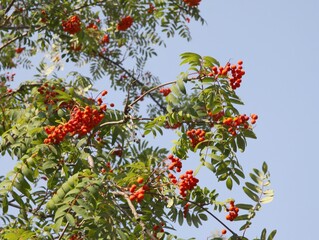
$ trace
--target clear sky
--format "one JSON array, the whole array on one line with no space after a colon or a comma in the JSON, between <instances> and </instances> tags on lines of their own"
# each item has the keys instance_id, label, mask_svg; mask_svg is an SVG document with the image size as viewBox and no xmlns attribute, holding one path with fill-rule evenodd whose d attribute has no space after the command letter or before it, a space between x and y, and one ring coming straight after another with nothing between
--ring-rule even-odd
<instances>
[{"instance_id":1,"label":"clear sky","mask_svg":"<svg viewBox=\"0 0 319 240\"><path fill-rule=\"evenodd\" d=\"M319 112L317 95L319 87L317 71L319 64L319 1L315 0L300 1L294 0L270 0L266 1L250 0L202 0L200 7L203 17L207 20L207 25L202 26L192 21L189 25L192 33L193 38L191 42L187 42L178 38L167 41L167 49L160 48L158 57L151 60L147 66L164 82L173 80L183 70L179 66L179 54L187 51L196 52L200 54L213 56L221 62L243 60L246 73L241 87L238 91L239 95L246 104L242 109L247 114L256 113L260 116L255 129L258 139L253 141L249 141L246 152L239 157L247 171L255 167L260 168L263 161L267 161L271 174L272 187L275 191L275 198L273 202L264 206L253 221L252 228L246 233L249 239L259 236L263 226L270 230L278 229L276 240L313 239L310 235L316 235L319 209L316 205L318 197L317 172L319 168L319 158L315 150L318 145L319 127ZM177 234L183 237L195 237L200 240L206 239L212 232L223 229L215 220L210 218L200 229L178 228ZM214 187L221 187L208 171L201 171L202 184ZM239 201L247 200L239 187L238 192L223 190L220 198L233 197ZM189 160L186 166L195 168L198 164L198 159ZM225 213L217 215L224 219ZM228 224L232 228L236 225Z\"/></svg>"}]
</instances>

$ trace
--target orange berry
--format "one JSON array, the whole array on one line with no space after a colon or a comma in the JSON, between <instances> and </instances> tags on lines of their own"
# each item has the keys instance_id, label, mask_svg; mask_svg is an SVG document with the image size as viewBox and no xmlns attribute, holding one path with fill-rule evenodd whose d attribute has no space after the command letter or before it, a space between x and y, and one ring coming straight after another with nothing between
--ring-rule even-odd
<instances>
[{"instance_id":1,"label":"orange berry","mask_svg":"<svg viewBox=\"0 0 319 240\"><path fill-rule=\"evenodd\" d=\"M143 183L144 179L142 177L138 177L137 180L137 181L139 184Z\"/></svg>"},{"instance_id":2,"label":"orange berry","mask_svg":"<svg viewBox=\"0 0 319 240\"><path fill-rule=\"evenodd\" d=\"M105 90L100 94L103 96L105 96L108 92Z\"/></svg>"},{"instance_id":3,"label":"orange berry","mask_svg":"<svg viewBox=\"0 0 319 240\"><path fill-rule=\"evenodd\" d=\"M136 196L133 194L134 195L130 195L129 198L131 201L135 200Z\"/></svg>"},{"instance_id":4,"label":"orange berry","mask_svg":"<svg viewBox=\"0 0 319 240\"><path fill-rule=\"evenodd\" d=\"M224 228L221 232L223 235L227 233L227 230L225 229Z\"/></svg>"}]
</instances>

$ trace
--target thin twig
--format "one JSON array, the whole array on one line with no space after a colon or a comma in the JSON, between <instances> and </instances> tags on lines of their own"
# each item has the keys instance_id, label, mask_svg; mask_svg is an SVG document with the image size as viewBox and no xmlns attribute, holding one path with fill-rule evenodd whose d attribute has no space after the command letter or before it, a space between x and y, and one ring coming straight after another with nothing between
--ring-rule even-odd
<instances>
[{"instance_id":1,"label":"thin twig","mask_svg":"<svg viewBox=\"0 0 319 240\"><path fill-rule=\"evenodd\" d=\"M58 239L59 240L61 240L67 229L69 225L69 223L68 221L64 228L61 234Z\"/></svg>"},{"instance_id":2,"label":"thin twig","mask_svg":"<svg viewBox=\"0 0 319 240\"><path fill-rule=\"evenodd\" d=\"M212 213L210 211L203 207L199 204L195 202L190 200L186 200L182 198L179 197L179 199L189 202L195 205L205 211L217 221L222 225L230 232L235 236L239 236L233 231L225 224L217 217Z\"/></svg>"},{"instance_id":3,"label":"thin twig","mask_svg":"<svg viewBox=\"0 0 319 240\"><path fill-rule=\"evenodd\" d=\"M140 81L131 73L126 69L118 63L112 60L111 59L104 56L99 55L100 57L106 61L111 63L121 69L127 75L131 78L138 84L141 86L144 86L144 84ZM159 106L164 113L168 112L167 111L166 108L159 103L152 94L149 94L150 98Z\"/></svg>"},{"instance_id":4,"label":"thin twig","mask_svg":"<svg viewBox=\"0 0 319 240\"><path fill-rule=\"evenodd\" d=\"M141 99L145 96L153 91L162 87L168 85L175 83L176 83L176 81L172 81L170 82L166 82L168 83L161 84L157 86L152 88L145 92L131 103L129 106L130 108L134 105Z\"/></svg>"},{"instance_id":5,"label":"thin twig","mask_svg":"<svg viewBox=\"0 0 319 240\"><path fill-rule=\"evenodd\" d=\"M100 125L100 127L111 125L117 125L122 124L127 122L127 120L125 119L121 119L123 120L108 122L106 122Z\"/></svg>"},{"instance_id":6,"label":"thin twig","mask_svg":"<svg viewBox=\"0 0 319 240\"><path fill-rule=\"evenodd\" d=\"M15 1L16 0L12 0L11 2L7 7L5 11L5 15L6 14L9 12Z\"/></svg>"}]
</instances>

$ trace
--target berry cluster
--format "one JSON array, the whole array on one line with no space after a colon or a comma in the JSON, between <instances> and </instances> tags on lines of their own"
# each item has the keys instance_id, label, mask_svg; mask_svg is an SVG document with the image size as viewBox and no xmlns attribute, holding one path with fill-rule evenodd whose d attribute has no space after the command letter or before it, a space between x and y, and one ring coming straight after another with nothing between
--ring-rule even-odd
<instances>
[{"instance_id":1,"label":"berry cluster","mask_svg":"<svg viewBox=\"0 0 319 240\"><path fill-rule=\"evenodd\" d=\"M176 170L176 172L180 172L182 167L182 163L180 159L176 157L175 157L171 154L167 157L170 161L171 159L171 163L168 167L169 170Z\"/></svg>"},{"instance_id":2,"label":"berry cluster","mask_svg":"<svg viewBox=\"0 0 319 240\"><path fill-rule=\"evenodd\" d=\"M136 200L137 202L141 202L144 198L145 192L149 190L149 189L148 185L144 185L137 190L136 191L137 185L135 184L133 184L130 188L129 190L131 194L129 197L130 200L132 201ZM138 177L136 181L138 182L136 183L142 184L144 180L142 177Z\"/></svg>"},{"instance_id":3,"label":"berry cluster","mask_svg":"<svg viewBox=\"0 0 319 240\"><path fill-rule=\"evenodd\" d=\"M242 76L245 75L245 72L242 67L243 61L239 60L237 64L239 65L232 65L229 63L227 63L225 67L222 67L222 66L218 68L216 66L212 67L212 72L207 75L210 76L228 76L231 88L234 90L240 87L242 80ZM229 76L229 71L232 74L230 75Z\"/></svg>"},{"instance_id":4,"label":"berry cluster","mask_svg":"<svg viewBox=\"0 0 319 240\"><path fill-rule=\"evenodd\" d=\"M83 240L84 238L79 234L74 234L68 239L71 240Z\"/></svg>"},{"instance_id":5,"label":"berry cluster","mask_svg":"<svg viewBox=\"0 0 319 240\"><path fill-rule=\"evenodd\" d=\"M244 115L240 115L233 118L230 117L226 118L223 120L223 124L228 127L228 131L231 135L236 136L237 134L236 130L237 132L238 127L243 126L246 130L249 126L248 122L249 118L246 114L242 114Z\"/></svg>"},{"instance_id":6,"label":"berry cluster","mask_svg":"<svg viewBox=\"0 0 319 240\"><path fill-rule=\"evenodd\" d=\"M105 45L109 43L109 37L106 33L102 38L100 42L100 44Z\"/></svg>"},{"instance_id":7,"label":"berry cluster","mask_svg":"<svg viewBox=\"0 0 319 240\"><path fill-rule=\"evenodd\" d=\"M106 104L104 104L102 105L103 102L102 97L106 95L108 92L105 90L101 92L101 96L103 96L96 99L96 103L99 105L101 109L106 110ZM110 103L110 107L114 107L115 106L114 103Z\"/></svg>"},{"instance_id":8,"label":"berry cluster","mask_svg":"<svg viewBox=\"0 0 319 240\"><path fill-rule=\"evenodd\" d=\"M147 11L149 14L153 14L156 9L154 5L151 3L149 5L149 9L148 7Z\"/></svg>"},{"instance_id":9,"label":"berry cluster","mask_svg":"<svg viewBox=\"0 0 319 240\"><path fill-rule=\"evenodd\" d=\"M168 176L170 180L173 184L177 184L178 181L177 180L174 174L170 173L169 172Z\"/></svg>"},{"instance_id":10,"label":"berry cluster","mask_svg":"<svg viewBox=\"0 0 319 240\"><path fill-rule=\"evenodd\" d=\"M201 0L182 0L190 7L198 6L200 4Z\"/></svg>"},{"instance_id":11,"label":"berry cluster","mask_svg":"<svg viewBox=\"0 0 319 240\"><path fill-rule=\"evenodd\" d=\"M64 31L70 34L75 34L81 31L81 23L80 19L77 15L73 15L67 20L63 20L62 23L63 31Z\"/></svg>"},{"instance_id":12,"label":"berry cluster","mask_svg":"<svg viewBox=\"0 0 319 240\"><path fill-rule=\"evenodd\" d=\"M50 85L46 83L39 87L37 91L42 95L45 97L44 103L50 105L56 104L57 100L56 101L56 96L59 94L53 90L55 90L55 85L49 86Z\"/></svg>"},{"instance_id":13,"label":"berry cluster","mask_svg":"<svg viewBox=\"0 0 319 240\"><path fill-rule=\"evenodd\" d=\"M187 170L185 174L183 174L179 177L180 179L179 184L178 182L180 193L180 195L185 198L187 194L187 191L189 191L193 190L195 186L196 186L199 181L198 179L193 176L193 170Z\"/></svg>"},{"instance_id":14,"label":"berry cluster","mask_svg":"<svg viewBox=\"0 0 319 240\"><path fill-rule=\"evenodd\" d=\"M120 157L122 156L123 152L122 148L117 148L113 150L112 153L114 155Z\"/></svg>"},{"instance_id":15,"label":"berry cluster","mask_svg":"<svg viewBox=\"0 0 319 240\"><path fill-rule=\"evenodd\" d=\"M179 122L172 125L170 125L167 121L164 126L164 128L169 129L175 129L179 128L182 124L183 123L179 123Z\"/></svg>"},{"instance_id":16,"label":"berry cluster","mask_svg":"<svg viewBox=\"0 0 319 240\"><path fill-rule=\"evenodd\" d=\"M44 103L47 105L52 105L57 104L59 100L57 96L60 94L54 90L57 88L53 85L49 85L48 83L44 83L43 85L39 87L37 91L44 97ZM59 104L59 108L72 109L73 105L74 107L74 103L72 100L68 102L63 102ZM61 88L60 90L64 92L65 90L65 88Z\"/></svg>"},{"instance_id":17,"label":"berry cluster","mask_svg":"<svg viewBox=\"0 0 319 240\"><path fill-rule=\"evenodd\" d=\"M57 144L64 140L64 139L68 133L72 136L77 135L82 136L90 132L94 127L100 123L104 116L103 111L105 110L101 110L94 109L88 106L83 110L77 107L75 107L72 111L70 119L67 123L61 124L57 126L48 126L44 128L48 136L44 141L45 144Z\"/></svg>"},{"instance_id":18,"label":"berry cluster","mask_svg":"<svg viewBox=\"0 0 319 240\"><path fill-rule=\"evenodd\" d=\"M213 122L217 122L224 116L224 112L223 110L219 112L214 114L210 111L208 111L208 116L210 116L213 121Z\"/></svg>"},{"instance_id":19,"label":"berry cluster","mask_svg":"<svg viewBox=\"0 0 319 240\"><path fill-rule=\"evenodd\" d=\"M46 23L48 19L47 16L48 18L46 11L45 10L41 10L41 16L42 16L40 20L42 23Z\"/></svg>"},{"instance_id":20,"label":"berry cluster","mask_svg":"<svg viewBox=\"0 0 319 240\"><path fill-rule=\"evenodd\" d=\"M166 96L170 94L171 93L171 89L169 88L162 88L158 91L162 94L164 95L162 96Z\"/></svg>"},{"instance_id":21,"label":"berry cluster","mask_svg":"<svg viewBox=\"0 0 319 240\"><path fill-rule=\"evenodd\" d=\"M238 128L242 126L243 128L248 129L249 127L249 126L248 122L250 118L245 114L241 115L240 115L233 118L230 117L226 118L223 119L223 124L228 127L228 131L231 135L236 136ZM251 114L251 124L255 124L258 117L256 114Z\"/></svg>"},{"instance_id":22,"label":"berry cluster","mask_svg":"<svg viewBox=\"0 0 319 240\"><path fill-rule=\"evenodd\" d=\"M160 225L157 225L153 226L153 232L154 230L153 236L156 237L158 232L164 232L163 226L164 228L165 224L165 223L162 222Z\"/></svg>"},{"instance_id":23,"label":"berry cluster","mask_svg":"<svg viewBox=\"0 0 319 240\"><path fill-rule=\"evenodd\" d=\"M89 29L98 30L98 26L93 23L91 23L85 28Z\"/></svg>"},{"instance_id":24,"label":"berry cluster","mask_svg":"<svg viewBox=\"0 0 319 240\"><path fill-rule=\"evenodd\" d=\"M108 168L109 173L112 173L113 171L111 167L111 163L109 162L107 162L106 165L105 163L106 169L104 168L101 169L101 173L104 174L108 171L107 170Z\"/></svg>"},{"instance_id":25,"label":"berry cluster","mask_svg":"<svg viewBox=\"0 0 319 240\"><path fill-rule=\"evenodd\" d=\"M258 115L254 114L251 114L251 124L255 124L258 118Z\"/></svg>"},{"instance_id":26,"label":"berry cluster","mask_svg":"<svg viewBox=\"0 0 319 240\"><path fill-rule=\"evenodd\" d=\"M122 18L118 24L117 25L117 30L120 31L125 31L129 28L130 28L133 23L134 20L133 19L131 16L127 16L123 18Z\"/></svg>"},{"instance_id":27,"label":"berry cluster","mask_svg":"<svg viewBox=\"0 0 319 240\"><path fill-rule=\"evenodd\" d=\"M206 132L202 129L191 129L193 130L188 130L186 133L187 135L190 139L190 143L193 148L196 147L197 144L204 141L205 140L205 136Z\"/></svg>"},{"instance_id":28,"label":"berry cluster","mask_svg":"<svg viewBox=\"0 0 319 240\"><path fill-rule=\"evenodd\" d=\"M226 220L232 221L238 216L239 208L236 207L236 205L234 205L234 201L230 201L230 207L225 209L227 210L226 211L230 213L226 216Z\"/></svg>"},{"instance_id":29,"label":"berry cluster","mask_svg":"<svg viewBox=\"0 0 319 240\"><path fill-rule=\"evenodd\" d=\"M19 47L20 48L16 48L15 51L18 55L19 54L21 53L25 50L24 46L23 48Z\"/></svg>"}]
</instances>

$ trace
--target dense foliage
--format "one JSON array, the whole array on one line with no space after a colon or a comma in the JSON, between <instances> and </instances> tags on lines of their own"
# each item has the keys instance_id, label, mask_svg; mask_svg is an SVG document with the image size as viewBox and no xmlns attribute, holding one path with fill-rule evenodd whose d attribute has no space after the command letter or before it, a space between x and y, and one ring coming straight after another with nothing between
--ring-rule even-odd
<instances>
[{"instance_id":1,"label":"dense foliage","mask_svg":"<svg viewBox=\"0 0 319 240\"><path fill-rule=\"evenodd\" d=\"M221 227L221 234L210 239L243 239L261 205L272 200L273 192L269 187L270 182L267 164L263 163L260 169L252 169L248 181L236 152L245 150L248 138L256 138L252 128L259 117L255 114L243 114L235 107L243 104L235 90L241 86L245 74L243 61L222 64L212 57L189 52L181 54L181 64L189 67L187 71L180 74L175 81L163 82L144 69L147 60L156 55L157 46L165 45L164 38L178 36L191 40L188 23L191 19L205 23L199 12L200 0L88 0L84 1L12 0L1 0L0 11L0 69L2 73L0 85L0 151L4 157L10 155L16 163L15 167L4 176L0 176L1 239L176 239L174 228L175 223L199 226L210 217ZM237 184L249 198L248 203L237 203L234 198L219 199L218 189L201 187L201 179L195 177L202 167L208 168L217 181L225 182L225 188L238 190ZM148 136L158 137L172 130L177 131L176 139L169 150L156 145ZM36 71L32 81L25 81L15 88L10 88L16 71ZM114 90L123 100L122 106L114 105L107 94ZM194 169L183 169L183 163L188 160L190 154L197 156ZM109 81L110 89L93 89L98 81ZM231 221L244 221L239 231L232 229ZM273 239L276 230L267 235L264 229L259 239ZM68 67L76 70L59 76L60 69ZM225 211L225 219L218 219L213 211ZM86 76L82 68L90 68L90 75ZM34 60L43 57L38 66L34 66ZM1 159L4 165L8 157Z\"/></svg>"}]
</instances>

